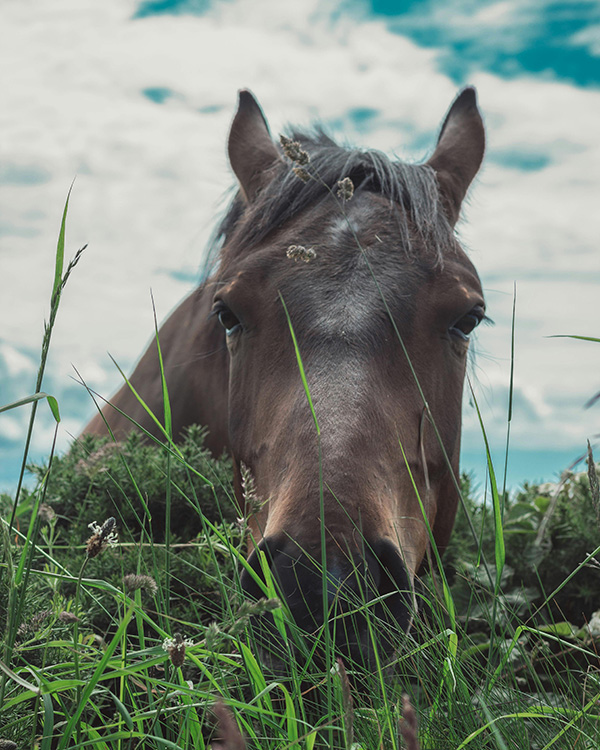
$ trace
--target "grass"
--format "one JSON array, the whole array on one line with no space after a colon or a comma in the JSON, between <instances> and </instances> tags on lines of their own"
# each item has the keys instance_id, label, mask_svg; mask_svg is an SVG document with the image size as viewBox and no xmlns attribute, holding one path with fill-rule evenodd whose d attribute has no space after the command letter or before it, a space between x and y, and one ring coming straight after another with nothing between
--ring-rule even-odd
<instances>
[{"instance_id":1,"label":"grass","mask_svg":"<svg viewBox=\"0 0 600 750\"><path fill-rule=\"evenodd\" d=\"M271 748L418 749L426 750L593 749L600 747L600 632L591 616L598 605L598 499L592 460L589 474L567 474L553 497L534 485L512 498L497 489L490 460L491 506L473 501L468 476L462 479L463 506L442 568L423 575L418 590L419 610L410 634L386 633L398 645L393 665L378 663L371 673L337 659L328 627L310 638L298 632L264 563L264 600L245 602L238 581L245 567L244 527L234 498L230 460L212 458L203 446L204 430L193 426L180 446L170 440L168 396L165 388L165 441L143 440L135 433L124 442L87 437L75 443L67 454L28 469L36 481L32 490L23 487L29 436L15 496L0 497L0 622L6 623L1 640L0 681L0 748L142 750L207 748L218 733L225 748ZM40 390L61 291L77 259L63 273L65 208L58 245L56 271L35 393L8 408L32 407L30 435L39 399L47 398L58 425L61 416L55 399ZM274 633L271 658L265 658L264 619ZM110 544L111 519L118 530L118 545ZM390 626L370 618L373 632Z\"/></svg>"}]
</instances>

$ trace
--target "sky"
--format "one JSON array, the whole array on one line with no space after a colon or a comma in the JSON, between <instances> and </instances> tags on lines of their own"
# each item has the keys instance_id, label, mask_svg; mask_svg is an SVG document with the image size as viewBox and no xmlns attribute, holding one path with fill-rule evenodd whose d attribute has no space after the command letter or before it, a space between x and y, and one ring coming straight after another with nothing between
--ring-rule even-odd
<instances>
[{"instance_id":1,"label":"sky","mask_svg":"<svg viewBox=\"0 0 600 750\"><path fill-rule=\"evenodd\" d=\"M162 320L198 282L210 234L231 193L233 178L226 156L226 138L240 88L250 88L260 100L275 135L288 123L304 125L317 121L341 141L379 149L411 162L430 156L445 112L462 85L476 85L487 132L487 153L459 226L459 235L479 271L494 326L481 328L474 342L470 374L500 477L504 465L511 358L511 313L516 303L513 409L508 470L508 485L516 489L524 480L550 481L600 438L600 403L586 410L585 403L600 390L600 343L553 337L566 334L600 337L599 293L600 101L600 3L542 0L320 0L26 0L5 0L0 7L0 321L0 406L33 393L54 270L54 255L64 202L73 179L66 240L67 259L89 244L64 290L43 388L58 398L62 416L58 445L64 451L95 411L88 394L74 379L76 369L91 387L108 398L122 380L108 353L129 372L154 331L150 289ZM0 413L0 489L14 488L23 451L29 408ZM463 466L485 485L482 431L467 393L463 429ZM41 404L30 456L37 460L49 455L54 428L50 410Z\"/></svg>"}]
</instances>

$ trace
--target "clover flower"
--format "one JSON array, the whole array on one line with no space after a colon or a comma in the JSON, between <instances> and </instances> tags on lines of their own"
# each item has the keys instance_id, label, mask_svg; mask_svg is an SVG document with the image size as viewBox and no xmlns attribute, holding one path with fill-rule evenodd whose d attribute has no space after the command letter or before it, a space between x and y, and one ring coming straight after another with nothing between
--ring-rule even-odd
<instances>
[{"instance_id":1,"label":"clover flower","mask_svg":"<svg viewBox=\"0 0 600 750\"><path fill-rule=\"evenodd\" d=\"M118 542L118 535L116 529L116 522L114 517L110 517L101 526L95 522L91 522L88 526L93 533L86 543L86 552L89 559L98 556L108 546L115 546Z\"/></svg>"}]
</instances>

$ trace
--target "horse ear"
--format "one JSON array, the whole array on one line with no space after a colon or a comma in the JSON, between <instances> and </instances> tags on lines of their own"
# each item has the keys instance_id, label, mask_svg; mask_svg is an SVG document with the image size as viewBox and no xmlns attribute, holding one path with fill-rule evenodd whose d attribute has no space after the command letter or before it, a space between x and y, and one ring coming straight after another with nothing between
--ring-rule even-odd
<instances>
[{"instance_id":1,"label":"horse ear","mask_svg":"<svg viewBox=\"0 0 600 750\"><path fill-rule=\"evenodd\" d=\"M453 103L442 126L435 151L427 163L436 171L443 199L448 211L450 220L454 224L458 219L461 205L470 184L478 171L482 161L485 147L485 133L482 119L477 106L476 92L473 87L467 87L461 91Z\"/></svg>"},{"instance_id":2,"label":"horse ear","mask_svg":"<svg viewBox=\"0 0 600 750\"><path fill-rule=\"evenodd\" d=\"M249 90L240 90L237 110L230 130L228 144L228 153L231 166L238 180L245 199L251 202L257 193L268 181L268 172L281 158L277 149L270 136L267 122L257 101Z\"/></svg>"}]
</instances>

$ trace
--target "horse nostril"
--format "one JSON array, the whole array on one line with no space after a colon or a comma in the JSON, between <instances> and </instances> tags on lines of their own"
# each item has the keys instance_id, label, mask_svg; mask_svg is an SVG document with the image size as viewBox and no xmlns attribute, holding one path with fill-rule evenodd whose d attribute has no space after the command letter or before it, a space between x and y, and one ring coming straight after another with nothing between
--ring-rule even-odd
<instances>
[{"instance_id":1,"label":"horse nostril","mask_svg":"<svg viewBox=\"0 0 600 750\"><path fill-rule=\"evenodd\" d=\"M337 557L330 556L327 560L327 570L323 571L319 562L290 540L269 538L262 541L248 559L248 563L241 576L241 584L244 592L249 598L258 599L267 595L260 582L265 580L265 574L272 579L277 595L284 600L298 630L305 634L318 634L326 619L337 650L357 663L369 664L373 656L373 637L377 640L380 651L386 656L391 656L402 632L407 630L412 616L412 593L408 577L400 554L393 543L383 540L372 545L360 555ZM278 639L270 616L261 616L259 620L270 645L275 646L273 639ZM269 570L260 561L264 552Z\"/></svg>"},{"instance_id":2,"label":"horse nostril","mask_svg":"<svg viewBox=\"0 0 600 750\"><path fill-rule=\"evenodd\" d=\"M372 551L377 561L380 572L379 576L378 591L381 598L380 613L384 622L392 624L401 631L407 631L411 622L414 608L412 587L403 561L399 551L389 540L381 540L373 545Z\"/></svg>"}]
</instances>

